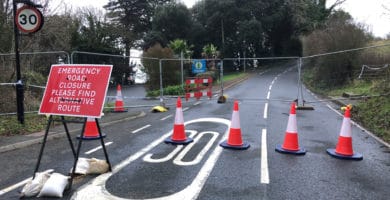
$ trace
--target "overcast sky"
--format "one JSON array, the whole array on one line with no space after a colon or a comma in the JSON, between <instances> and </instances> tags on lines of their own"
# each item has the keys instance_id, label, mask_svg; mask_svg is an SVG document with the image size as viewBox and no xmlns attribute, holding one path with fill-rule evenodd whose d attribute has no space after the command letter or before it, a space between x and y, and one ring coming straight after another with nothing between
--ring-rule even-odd
<instances>
[{"instance_id":1,"label":"overcast sky","mask_svg":"<svg viewBox=\"0 0 390 200\"><path fill-rule=\"evenodd\" d=\"M367 24L375 36L381 37L385 37L390 31L390 11L388 11L383 7L385 6L390 9L390 0L348 0L342 4L341 8L350 13L355 20L355 21ZM56 7L62 2L69 4L74 8L77 7L95 7L100 8L108 2L108 0L52 0L52 6ZM181 0L189 7L193 6L197 0ZM337 0L328 0L329 5Z\"/></svg>"}]
</instances>

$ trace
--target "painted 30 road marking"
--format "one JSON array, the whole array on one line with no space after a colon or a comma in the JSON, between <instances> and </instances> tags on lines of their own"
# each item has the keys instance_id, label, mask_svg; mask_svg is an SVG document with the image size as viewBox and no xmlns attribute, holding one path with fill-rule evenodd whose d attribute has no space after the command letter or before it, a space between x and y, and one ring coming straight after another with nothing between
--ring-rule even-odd
<instances>
[{"instance_id":1,"label":"painted 30 road marking","mask_svg":"<svg viewBox=\"0 0 390 200\"><path fill-rule=\"evenodd\" d=\"M165 134L142 149L129 157L114 167L112 172L103 174L97 177L76 191L71 198L75 200L78 199L82 200L87 199L101 200L105 199L118 200L127 200L124 198L117 197L109 193L105 187L105 182L113 175L136 160L140 158L161 143L172 134L172 131ZM199 194L222 152L223 148L217 145L211 153L190 185L178 192L164 197L154 198L154 200L175 200L196 199ZM230 126L230 120L219 118L202 118L185 122L185 125L195 123L206 122L219 123L227 126L226 130L221 141L226 140ZM204 134L199 134L197 138L201 137L206 134L212 134L216 139L215 132L203 132ZM172 158L180 151L180 150L170 152ZM209 147L204 147L203 151ZM210 144L209 142L206 146Z\"/></svg>"}]
</instances>

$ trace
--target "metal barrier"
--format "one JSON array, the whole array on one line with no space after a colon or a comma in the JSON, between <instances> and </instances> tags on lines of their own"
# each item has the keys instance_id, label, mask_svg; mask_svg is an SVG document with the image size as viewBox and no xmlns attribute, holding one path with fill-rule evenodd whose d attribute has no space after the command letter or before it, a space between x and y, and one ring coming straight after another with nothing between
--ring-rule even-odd
<instances>
[{"instance_id":1,"label":"metal barrier","mask_svg":"<svg viewBox=\"0 0 390 200\"><path fill-rule=\"evenodd\" d=\"M186 92L185 97L187 102L189 98L194 97L198 100L203 96L208 96L210 100L212 96L212 78L210 77L189 77L186 79L186 83L185 88ZM202 90L206 90L207 88L207 92Z\"/></svg>"}]
</instances>

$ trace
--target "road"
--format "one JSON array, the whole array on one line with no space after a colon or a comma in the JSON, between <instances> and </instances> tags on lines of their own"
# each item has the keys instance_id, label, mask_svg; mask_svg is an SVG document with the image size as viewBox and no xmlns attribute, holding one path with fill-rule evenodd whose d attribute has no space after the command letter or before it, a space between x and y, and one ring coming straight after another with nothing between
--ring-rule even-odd
<instances>
[{"instance_id":1,"label":"road","mask_svg":"<svg viewBox=\"0 0 390 200\"><path fill-rule=\"evenodd\" d=\"M217 104L216 99L208 100L183 102L183 114L188 137L194 138L194 142L186 146L165 144L164 139L171 136L175 112L174 108L162 113L151 113L149 107L130 108L147 110L145 117L117 123L104 127L103 131L108 135L104 142L111 142L107 149L114 171L98 176L87 176L76 179L72 189L64 194L64 199L197 199L202 200L251 199L387 199L390 195L390 149L374 139L357 126L352 126L353 142L353 150L363 154L363 161L351 161L335 159L326 153L326 149L336 147L343 116L338 113L340 109L328 102L322 102L306 90L303 91L306 101L311 102L315 110L297 110L297 125L300 147L307 150L306 155L300 156L281 154L275 151L275 146L283 142L289 115L291 101L297 98L297 71L292 65L270 69L262 73L254 72L249 79L225 91L228 101L224 104ZM38 144L17 150L1 153L0 189L16 184L30 176L36 162L36 156L41 146ZM68 172L73 160L66 138L48 142L42 159L41 170L52 168L63 173ZM243 140L251 145L248 150L232 150L221 148L218 143L225 140L229 133L229 129L235 98L239 103L240 126ZM84 142L81 157L104 158L101 149L88 155L84 152L99 146L99 142ZM17 199L19 188L1 195L0 199ZM125 87L122 91L127 97L135 87ZM125 102L129 103L133 100L129 98Z\"/></svg>"}]
</instances>

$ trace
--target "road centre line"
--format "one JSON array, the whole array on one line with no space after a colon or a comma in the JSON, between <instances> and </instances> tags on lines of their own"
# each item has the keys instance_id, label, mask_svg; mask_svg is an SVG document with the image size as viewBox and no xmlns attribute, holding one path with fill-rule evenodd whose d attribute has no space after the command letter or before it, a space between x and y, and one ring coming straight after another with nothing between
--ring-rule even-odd
<instances>
[{"instance_id":1,"label":"road centre line","mask_svg":"<svg viewBox=\"0 0 390 200\"><path fill-rule=\"evenodd\" d=\"M103 146L98 146L100 147L97 147L86 152L84 153L88 155L96 151L101 149L102 147ZM109 142L105 143L105 146L108 146L112 144L114 142Z\"/></svg>"},{"instance_id":2,"label":"road centre line","mask_svg":"<svg viewBox=\"0 0 390 200\"><path fill-rule=\"evenodd\" d=\"M183 112L188 110L190 108L188 107L187 107L182 110Z\"/></svg>"},{"instance_id":3,"label":"road centre line","mask_svg":"<svg viewBox=\"0 0 390 200\"><path fill-rule=\"evenodd\" d=\"M267 131L266 129L262 129L261 150L261 178L260 182L263 184L269 184L269 176L268 163L267 146Z\"/></svg>"},{"instance_id":4,"label":"road centre line","mask_svg":"<svg viewBox=\"0 0 390 200\"><path fill-rule=\"evenodd\" d=\"M268 103L265 103L263 117L265 119L267 119L268 107Z\"/></svg>"},{"instance_id":5,"label":"road centre line","mask_svg":"<svg viewBox=\"0 0 390 200\"><path fill-rule=\"evenodd\" d=\"M267 96L267 98L265 99L269 100L270 96L270 91L268 91Z\"/></svg>"},{"instance_id":6,"label":"road centre line","mask_svg":"<svg viewBox=\"0 0 390 200\"><path fill-rule=\"evenodd\" d=\"M198 101L193 104L194 106L198 105L202 103L201 101Z\"/></svg>"},{"instance_id":7,"label":"road centre line","mask_svg":"<svg viewBox=\"0 0 390 200\"><path fill-rule=\"evenodd\" d=\"M146 125L142 127L131 132L133 134L134 134L149 127L152 125L149 124L147 125Z\"/></svg>"},{"instance_id":8,"label":"road centre line","mask_svg":"<svg viewBox=\"0 0 390 200\"><path fill-rule=\"evenodd\" d=\"M163 121L173 116L172 114L170 115L169 115L165 117L160 119L162 121Z\"/></svg>"}]
</instances>

